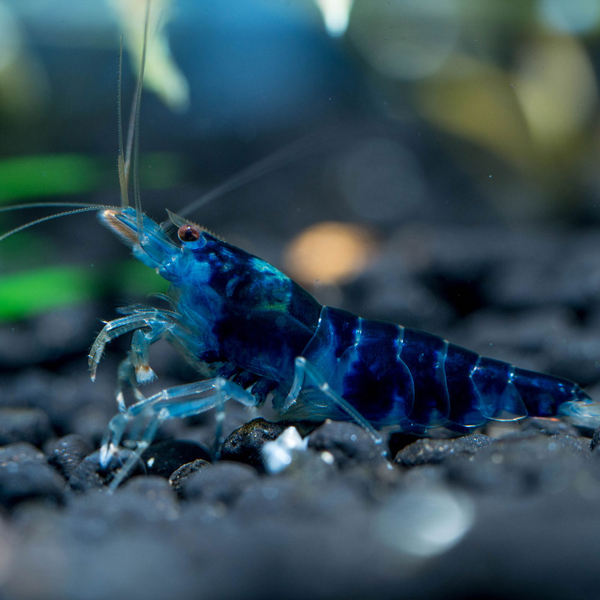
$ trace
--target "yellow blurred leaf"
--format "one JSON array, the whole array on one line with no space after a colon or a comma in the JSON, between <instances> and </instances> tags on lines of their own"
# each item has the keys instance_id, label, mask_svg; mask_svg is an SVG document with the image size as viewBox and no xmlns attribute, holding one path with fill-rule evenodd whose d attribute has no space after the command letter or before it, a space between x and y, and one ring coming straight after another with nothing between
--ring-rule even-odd
<instances>
[{"instance_id":1,"label":"yellow blurred leaf","mask_svg":"<svg viewBox=\"0 0 600 600\"><path fill-rule=\"evenodd\" d=\"M466 57L454 57L451 62L434 77L419 83L416 88L416 102L417 108L427 120L442 129L470 140L496 153L517 166L523 166L530 160L531 150L531 142L527 125L510 77L495 67Z\"/></svg>"},{"instance_id":2,"label":"yellow blurred leaf","mask_svg":"<svg viewBox=\"0 0 600 600\"><path fill-rule=\"evenodd\" d=\"M597 90L594 71L590 60L581 44L576 38L564 36L555 36L533 41L526 46L521 54L519 66L514 78L516 95L521 103L532 137L539 151L552 153L578 135L587 124L595 108L597 100Z\"/></svg>"}]
</instances>

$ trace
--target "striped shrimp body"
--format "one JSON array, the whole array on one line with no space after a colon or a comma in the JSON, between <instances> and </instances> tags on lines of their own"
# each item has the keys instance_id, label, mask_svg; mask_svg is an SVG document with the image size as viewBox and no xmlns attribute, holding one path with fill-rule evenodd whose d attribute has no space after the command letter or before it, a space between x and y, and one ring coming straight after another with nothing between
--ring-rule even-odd
<instances>
[{"instance_id":1,"label":"striped shrimp body","mask_svg":"<svg viewBox=\"0 0 600 600\"><path fill-rule=\"evenodd\" d=\"M107 323L96 339L89 357L92 378L108 341L133 330L131 350L119 369L119 414L112 420L101 450L101 463L106 467L131 420L143 419L142 433L134 441L140 454L151 442L159 423L167 419L194 415L216 408L221 416L225 402L233 399L247 406L258 406L271 397L274 410L285 420L352 419L380 439L377 430L385 427L422 434L441 426L463 432L492 420L516 420L531 416L554 416L566 414L592 427L598 419L598 406L576 383L539 373L518 369L504 362L487 358L428 333L385 322L363 319L347 311L320 305L309 293L267 262L221 240L197 226L169 212L171 220L178 228L179 244L171 240L160 226L131 208L101 210L99 220L128 244L136 257L171 283L172 308L134 307L128 315ZM137 387L155 378L148 361L150 344L165 338L193 362L206 379L170 388L145 399ZM124 403L123 389L130 384L139 401L127 408ZM117 486L131 467L126 466L112 483Z\"/></svg>"}]
</instances>

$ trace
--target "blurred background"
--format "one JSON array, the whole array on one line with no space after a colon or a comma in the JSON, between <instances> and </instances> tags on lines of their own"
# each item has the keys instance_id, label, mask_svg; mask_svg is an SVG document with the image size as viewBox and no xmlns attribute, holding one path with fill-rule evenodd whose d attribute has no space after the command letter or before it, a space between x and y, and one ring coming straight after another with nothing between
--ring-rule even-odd
<instances>
[{"instance_id":1,"label":"blurred background","mask_svg":"<svg viewBox=\"0 0 600 600\"><path fill-rule=\"evenodd\" d=\"M461 319L484 313L489 302L527 321L511 330L523 334L532 319L547 331L555 321L580 324L596 317L589 305L600 297L600 243L595 228L600 222L600 176L597 166L600 142L598 75L600 60L600 2L596 0L427 0L265 0L250 3L244 0L154 0L140 131L140 176L144 209L156 220L165 219L165 208L178 212L224 183L232 188L188 216L229 241L265 258L306 286L320 301L358 312L363 316L392 320L486 348L492 342L475 338ZM0 0L0 201L2 205L46 201L119 204L117 168L117 90L120 34L124 34L123 87L124 119L128 117L139 58L145 1L137 0L82 2L71 0ZM14 322L53 310L107 300L95 318L113 318L115 306L165 287L148 269L128 258L128 251L87 213L42 224L2 241L0 249L0 320ZM49 213L37 209L0 213L2 232ZM595 357L581 377L592 381L599 365ZM587 359L600 354L584 345ZM507 329L498 325L495 342ZM526 357L525 366L541 366Z\"/></svg>"}]
</instances>

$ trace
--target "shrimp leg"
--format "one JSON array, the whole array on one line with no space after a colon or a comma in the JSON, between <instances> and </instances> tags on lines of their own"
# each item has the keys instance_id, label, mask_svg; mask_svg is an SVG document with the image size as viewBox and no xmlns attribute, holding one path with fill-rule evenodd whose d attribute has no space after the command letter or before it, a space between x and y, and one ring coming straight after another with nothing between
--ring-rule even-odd
<instances>
[{"instance_id":1,"label":"shrimp leg","mask_svg":"<svg viewBox=\"0 0 600 600\"><path fill-rule=\"evenodd\" d=\"M111 341L126 333L143 328L148 328L163 334L167 330L177 327L171 312L157 309L148 309L144 310L138 310L133 314L106 323L102 330L96 338L88 356L88 363L90 368L92 381L95 379L97 368L107 344ZM144 355L147 359L147 347L151 342L147 343L138 336L131 348L140 364L144 361ZM152 338L154 342L160 335L158 334Z\"/></svg>"},{"instance_id":2,"label":"shrimp leg","mask_svg":"<svg viewBox=\"0 0 600 600\"><path fill-rule=\"evenodd\" d=\"M116 489L132 470L136 463L152 441L158 428L163 421L174 418L182 418L199 414L217 408L217 432L221 427L225 401L232 399L246 406L256 406L259 402L252 394L237 384L222 377L215 378L167 388L131 406L124 412L119 413L112 419L102 442L99 461L102 468L106 468L122 439L128 425L133 424L130 439L135 445L135 454L130 457L115 476L110 485L111 490Z\"/></svg>"},{"instance_id":3,"label":"shrimp leg","mask_svg":"<svg viewBox=\"0 0 600 600\"><path fill-rule=\"evenodd\" d=\"M126 358L121 361L118 370L116 397L119 410L124 413L127 409L124 392L125 387L130 387L138 403L146 399L139 390L138 385L144 385L154 380L156 376L149 364L149 347L161 338L172 342L188 338L184 329L177 323L175 314L170 311L146 308L136 308L132 314L106 323L104 327L95 340L88 357L92 380L95 379L97 368L107 343L129 332L134 331L130 350Z\"/></svg>"},{"instance_id":4,"label":"shrimp leg","mask_svg":"<svg viewBox=\"0 0 600 600\"><path fill-rule=\"evenodd\" d=\"M126 358L121 361L118 371L116 397L120 412L124 412L126 408L124 393L125 384L130 387L137 401L142 401L146 399L137 386L144 385L156 379L156 375L149 364L149 349L150 345L162 338L168 337L174 325L166 326L163 322L157 325L152 325L148 331L138 329L134 331L130 350Z\"/></svg>"},{"instance_id":5,"label":"shrimp leg","mask_svg":"<svg viewBox=\"0 0 600 600\"><path fill-rule=\"evenodd\" d=\"M287 413L300 419L310 415L320 414L323 418L334 417L335 413L341 411L345 413L368 433L378 445L382 442L382 437L372 425L353 407L341 396L332 389L326 379L312 363L302 356L295 358L294 378L291 388L280 409L283 414Z\"/></svg>"}]
</instances>

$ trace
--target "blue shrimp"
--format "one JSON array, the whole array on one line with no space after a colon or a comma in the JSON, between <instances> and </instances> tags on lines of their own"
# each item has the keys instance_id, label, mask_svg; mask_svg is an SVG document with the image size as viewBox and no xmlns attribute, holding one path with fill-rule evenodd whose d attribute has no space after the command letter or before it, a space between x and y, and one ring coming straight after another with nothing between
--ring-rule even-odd
<instances>
[{"instance_id":1,"label":"blue shrimp","mask_svg":"<svg viewBox=\"0 0 600 600\"><path fill-rule=\"evenodd\" d=\"M377 430L388 428L422 435L439 426L464 433L491 420L518 420L530 416L554 417L565 414L589 424L598 419L598 405L575 383L548 375L516 368L505 362L484 357L431 334L385 322L361 318L349 312L319 304L308 292L267 262L221 240L205 230L169 212L170 219L178 228L179 244L172 241L161 227L132 208L101 210L99 220L132 248L135 257L156 271L172 285L172 309L134 307L127 316L108 322L95 341L88 358L93 378L106 343L124 333L134 331L131 350L119 369L119 414L112 420L101 450L101 464L106 465L122 439L129 420L142 419L145 427L137 440L137 453L143 452L151 442L159 424L166 419L197 415L215 407L222 414L224 403L231 399L248 406L262 405L270 396L275 411L286 420L352 419L380 439ZM209 377L197 382L173 387L145 399L136 387L155 378L148 362L149 347L159 339L166 339ZM128 408L124 406L123 387L130 384L140 400ZM126 465L118 480L131 468Z\"/></svg>"}]
</instances>

